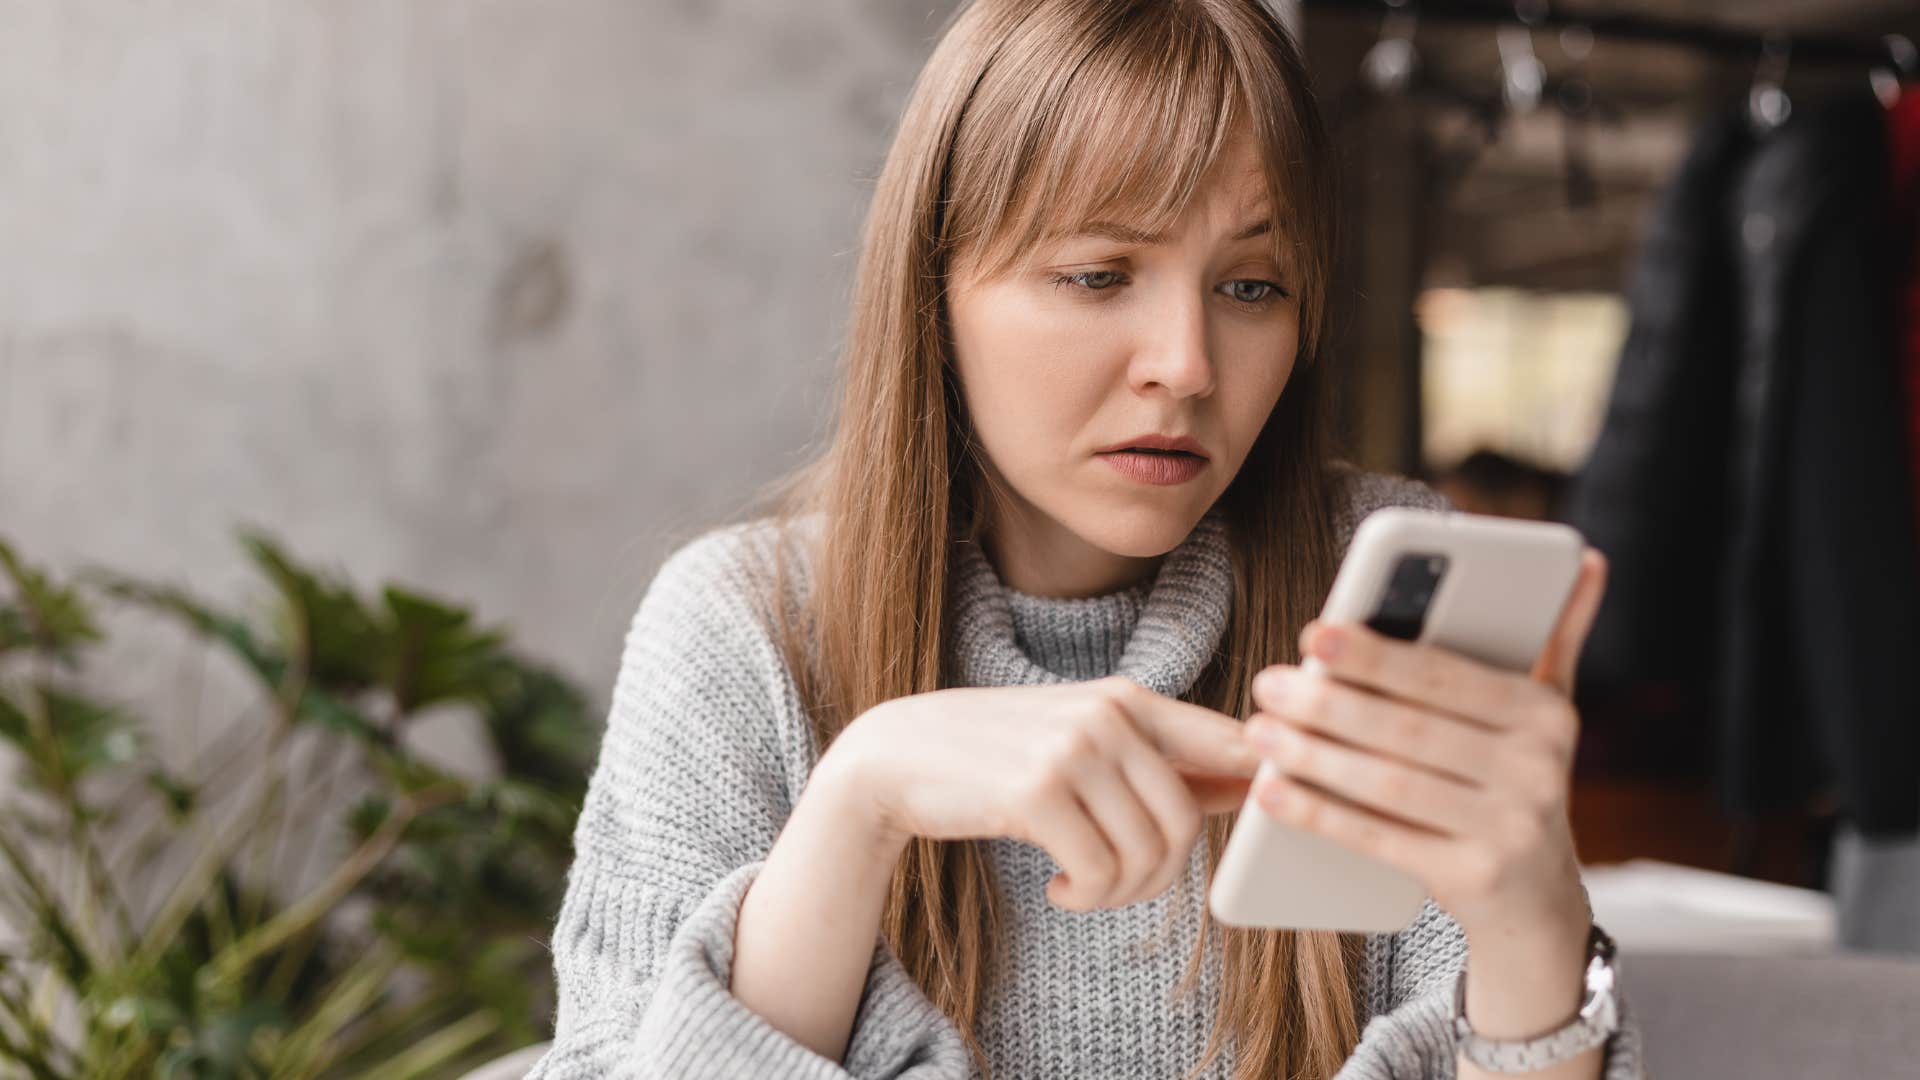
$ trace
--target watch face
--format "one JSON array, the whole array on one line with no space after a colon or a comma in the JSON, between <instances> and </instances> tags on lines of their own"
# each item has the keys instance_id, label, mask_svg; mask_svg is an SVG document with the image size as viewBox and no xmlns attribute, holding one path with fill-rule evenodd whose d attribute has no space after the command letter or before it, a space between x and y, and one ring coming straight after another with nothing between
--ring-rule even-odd
<instances>
[{"instance_id":1,"label":"watch face","mask_svg":"<svg viewBox=\"0 0 1920 1080\"><path fill-rule=\"evenodd\" d=\"M1590 963L1585 977L1586 997L1579 1012L1580 1017L1590 1019L1604 1005L1611 1008L1614 998L1614 972L1611 966L1604 958L1596 956Z\"/></svg>"},{"instance_id":2,"label":"watch face","mask_svg":"<svg viewBox=\"0 0 1920 1080\"><path fill-rule=\"evenodd\" d=\"M1482 1068L1498 1072L1532 1071L1568 1061L1604 1042L1618 1028L1619 1020L1614 971L1611 964L1614 943L1595 925L1589 939L1590 960L1585 973L1586 994L1577 1016L1556 1030L1524 1041L1504 1041L1485 1038L1474 1033L1465 1014L1465 969L1456 979L1453 1025L1456 1047L1470 1062Z\"/></svg>"}]
</instances>

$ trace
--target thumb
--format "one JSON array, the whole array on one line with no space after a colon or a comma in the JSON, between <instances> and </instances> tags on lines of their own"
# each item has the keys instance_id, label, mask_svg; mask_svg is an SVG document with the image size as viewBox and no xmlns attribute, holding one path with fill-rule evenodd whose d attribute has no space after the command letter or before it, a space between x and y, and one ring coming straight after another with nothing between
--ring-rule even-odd
<instances>
[{"instance_id":1,"label":"thumb","mask_svg":"<svg viewBox=\"0 0 1920 1080\"><path fill-rule=\"evenodd\" d=\"M1583 553L1579 574L1549 640L1532 673L1535 680L1547 683L1570 697L1579 658L1598 611L1605 591L1608 565L1604 555L1596 549L1587 548Z\"/></svg>"}]
</instances>

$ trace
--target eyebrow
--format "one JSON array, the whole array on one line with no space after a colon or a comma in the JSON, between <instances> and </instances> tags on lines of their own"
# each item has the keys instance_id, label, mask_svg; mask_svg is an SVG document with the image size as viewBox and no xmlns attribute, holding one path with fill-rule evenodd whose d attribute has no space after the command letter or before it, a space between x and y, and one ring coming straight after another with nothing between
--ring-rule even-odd
<instances>
[{"instance_id":1,"label":"eyebrow","mask_svg":"<svg viewBox=\"0 0 1920 1080\"><path fill-rule=\"evenodd\" d=\"M1164 233L1150 233L1124 225L1103 221L1092 221L1084 224L1072 235L1097 237L1128 244L1151 244L1163 241L1166 237ZM1231 242L1239 242L1269 233L1272 227L1270 219L1263 219L1242 227L1229 238Z\"/></svg>"}]
</instances>

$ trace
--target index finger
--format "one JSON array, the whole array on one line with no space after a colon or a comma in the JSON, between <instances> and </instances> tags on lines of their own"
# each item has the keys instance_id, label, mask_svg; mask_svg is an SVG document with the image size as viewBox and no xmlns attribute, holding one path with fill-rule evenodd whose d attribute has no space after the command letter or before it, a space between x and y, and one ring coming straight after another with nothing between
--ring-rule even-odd
<instances>
[{"instance_id":1,"label":"index finger","mask_svg":"<svg viewBox=\"0 0 1920 1080\"><path fill-rule=\"evenodd\" d=\"M1494 727L1509 727L1521 711L1542 703L1548 692L1529 677L1498 669L1442 647L1388 637L1357 623L1325 623L1315 620L1307 629L1304 652L1321 663L1327 675L1355 685Z\"/></svg>"},{"instance_id":2,"label":"index finger","mask_svg":"<svg viewBox=\"0 0 1920 1080\"><path fill-rule=\"evenodd\" d=\"M1261 755L1245 741L1242 723L1209 708L1162 695L1122 677L1117 686L1120 701L1139 730L1169 762L1183 770L1251 778L1258 770Z\"/></svg>"}]
</instances>

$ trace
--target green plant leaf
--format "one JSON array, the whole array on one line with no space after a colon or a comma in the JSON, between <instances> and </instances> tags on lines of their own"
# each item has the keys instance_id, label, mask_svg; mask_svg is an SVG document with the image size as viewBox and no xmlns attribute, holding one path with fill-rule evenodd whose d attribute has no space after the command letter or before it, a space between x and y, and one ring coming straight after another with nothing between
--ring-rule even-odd
<instances>
[{"instance_id":1,"label":"green plant leaf","mask_svg":"<svg viewBox=\"0 0 1920 1080\"><path fill-rule=\"evenodd\" d=\"M464 784L465 782L448 774L434 765L396 747L390 747L370 755L369 760L376 770L398 794L409 794L428 789L436 789L449 784Z\"/></svg>"},{"instance_id":2,"label":"green plant leaf","mask_svg":"<svg viewBox=\"0 0 1920 1080\"><path fill-rule=\"evenodd\" d=\"M10 868L13 881L33 918L26 928L37 955L44 957L69 986L77 991L86 987L98 969L98 962L89 943L68 917L65 906L20 845L0 821L0 860Z\"/></svg>"},{"instance_id":3,"label":"green plant leaf","mask_svg":"<svg viewBox=\"0 0 1920 1080\"><path fill-rule=\"evenodd\" d=\"M94 771L121 766L135 759L141 751L140 735L128 716L111 707L45 682L24 688L30 700L24 704L0 694L0 740L12 744L27 764L30 782L46 794L64 804L82 779ZM72 808L84 817L90 812L74 798ZM46 717L44 727L33 722L33 713Z\"/></svg>"},{"instance_id":4,"label":"green plant leaf","mask_svg":"<svg viewBox=\"0 0 1920 1080\"><path fill-rule=\"evenodd\" d=\"M0 952L0 1063L17 1062L38 1080L65 1080L75 1074L74 1053L53 1031L48 1020L34 1012L30 989L18 957Z\"/></svg>"},{"instance_id":5,"label":"green plant leaf","mask_svg":"<svg viewBox=\"0 0 1920 1080\"><path fill-rule=\"evenodd\" d=\"M11 646L29 645L71 663L82 646L100 640L101 635L84 600L76 588L56 584L45 572L24 563L6 541L0 539L0 569L13 584L17 596L7 610L13 613L0 621L0 652Z\"/></svg>"},{"instance_id":6,"label":"green plant leaf","mask_svg":"<svg viewBox=\"0 0 1920 1080\"><path fill-rule=\"evenodd\" d=\"M306 674L314 685L343 694L377 685L386 634L349 587L297 563L278 544L262 532L249 530L242 532L242 545L278 590L282 604L279 619L283 651L289 656L304 657Z\"/></svg>"},{"instance_id":7,"label":"green plant leaf","mask_svg":"<svg viewBox=\"0 0 1920 1080\"><path fill-rule=\"evenodd\" d=\"M473 627L470 612L410 590L390 586L383 591L391 636L384 679L403 715L442 701L481 698L485 693L490 666L506 637L501 631Z\"/></svg>"},{"instance_id":8,"label":"green plant leaf","mask_svg":"<svg viewBox=\"0 0 1920 1080\"><path fill-rule=\"evenodd\" d=\"M357 840L363 840L374 833L392 812L392 800L385 795L374 794L363 797L354 803L346 816L345 824L350 834Z\"/></svg>"},{"instance_id":9,"label":"green plant leaf","mask_svg":"<svg viewBox=\"0 0 1920 1080\"><path fill-rule=\"evenodd\" d=\"M285 679L287 663L283 654L259 640L245 621L199 600L177 587L156 584L95 569L88 577L110 596L145 607L176 619L198 637L225 647L259 678L270 692L276 691Z\"/></svg>"},{"instance_id":10,"label":"green plant leaf","mask_svg":"<svg viewBox=\"0 0 1920 1080\"><path fill-rule=\"evenodd\" d=\"M387 856L415 815L431 810L441 802L457 796L457 789L450 785L442 790L416 793L338 865L319 886L211 957L203 975L217 985L231 985L243 972L299 934L320 922Z\"/></svg>"},{"instance_id":11,"label":"green plant leaf","mask_svg":"<svg viewBox=\"0 0 1920 1080\"><path fill-rule=\"evenodd\" d=\"M599 740L586 697L556 672L512 653L504 630L479 624L468 608L393 584L364 604L348 582L297 563L276 541L243 533L248 554L273 585L270 621L238 617L176 588L93 570L75 581L179 622L200 642L238 657L277 705L276 715L299 722L324 751L355 739L362 797L335 811L358 846L328 871L320 888L286 901L239 874L247 852L271 849L274 815L231 814L204 821L210 798L163 767L127 712L96 699L79 674L39 683L0 682L0 744L14 749L25 772L66 786L63 800L23 800L0 820L0 918L25 931L25 951L13 959L0 952L0 1076L53 1080L158 1076L322 1078L447 1075L541 1036L553 1009L552 962L541 941L550 931L570 861L571 832ZM169 851L190 856L176 879L140 884L163 901L142 927L105 935L97 919L116 883L83 876L74 895L56 895L23 845L85 852L84 831L59 827L70 820L100 826L137 813L153 818L138 850L159 867ZM6 553L14 594L0 595L0 650L25 649L61 657L98 638L79 593L23 566ZM404 747L393 722L438 703L469 702L484 720L506 775L480 784L450 776ZM35 1016L5 1008L24 971L55 991L52 1009L78 1021L77 1043L64 1048ZM72 779L120 769L134 782L107 811L84 806ZM285 775L296 744L283 727L265 742L275 776ZM372 935L338 918L348 898L369 908ZM316 775L302 780L302 793L321 790ZM417 993L389 993L396 980Z\"/></svg>"},{"instance_id":12,"label":"green plant leaf","mask_svg":"<svg viewBox=\"0 0 1920 1080\"><path fill-rule=\"evenodd\" d=\"M578 801L583 794L599 745L598 723L590 713L586 696L557 672L509 654L499 657L489 671L480 711L499 760L510 777L539 782Z\"/></svg>"},{"instance_id":13,"label":"green plant leaf","mask_svg":"<svg viewBox=\"0 0 1920 1080\"><path fill-rule=\"evenodd\" d=\"M13 744L23 755L32 756L32 726L25 710L11 699L0 686L0 739Z\"/></svg>"},{"instance_id":14,"label":"green plant leaf","mask_svg":"<svg viewBox=\"0 0 1920 1080\"><path fill-rule=\"evenodd\" d=\"M170 1048L158 1073L197 1077L249 1077L262 1075L264 1071L255 1047L264 1034L289 1026L289 1018L277 1003L264 1000L246 1000L208 1013L192 1028L190 1041Z\"/></svg>"},{"instance_id":15,"label":"green plant leaf","mask_svg":"<svg viewBox=\"0 0 1920 1080\"><path fill-rule=\"evenodd\" d=\"M377 944L364 952L360 959L340 974L310 1006L308 1014L277 1049L273 1080L286 1080L311 1074L331 1057L328 1048L348 1026L376 1006L401 962L400 954L389 946Z\"/></svg>"},{"instance_id":16,"label":"green plant leaf","mask_svg":"<svg viewBox=\"0 0 1920 1080\"><path fill-rule=\"evenodd\" d=\"M390 744L392 740L388 733L377 727L359 706L328 691L309 687L301 696L295 711L298 720L346 734L367 743Z\"/></svg>"},{"instance_id":17,"label":"green plant leaf","mask_svg":"<svg viewBox=\"0 0 1920 1080\"><path fill-rule=\"evenodd\" d=\"M147 787L159 797L171 820L177 824L188 820L198 805L199 791L192 785L175 777L162 767L154 766L145 771L144 778Z\"/></svg>"},{"instance_id":18,"label":"green plant leaf","mask_svg":"<svg viewBox=\"0 0 1920 1080\"><path fill-rule=\"evenodd\" d=\"M24 609L9 602L0 602L0 654L30 646L34 643L33 633Z\"/></svg>"},{"instance_id":19,"label":"green plant leaf","mask_svg":"<svg viewBox=\"0 0 1920 1080\"><path fill-rule=\"evenodd\" d=\"M145 1036L163 1036L189 1025L190 1018L175 1002L167 997L148 993L134 993L111 997L100 1011L100 1023L110 1029L129 1029Z\"/></svg>"},{"instance_id":20,"label":"green plant leaf","mask_svg":"<svg viewBox=\"0 0 1920 1080\"><path fill-rule=\"evenodd\" d=\"M66 775L72 783L97 770L118 767L134 761L142 751L141 737L131 718L116 708L52 685L42 684L37 688L51 724Z\"/></svg>"},{"instance_id":21,"label":"green plant leaf","mask_svg":"<svg viewBox=\"0 0 1920 1080\"><path fill-rule=\"evenodd\" d=\"M545 787L511 778L481 784L477 792L480 802L509 827L530 824L546 830L548 834L570 830L577 817L577 809L565 799Z\"/></svg>"},{"instance_id":22,"label":"green plant leaf","mask_svg":"<svg viewBox=\"0 0 1920 1080\"><path fill-rule=\"evenodd\" d=\"M499 1026L498 1018L482 1008L440 1029L367 1074L362 1080L412 1080L445 1067L474 1045L494 1032Z\"/></svg>"}]
</instances>

